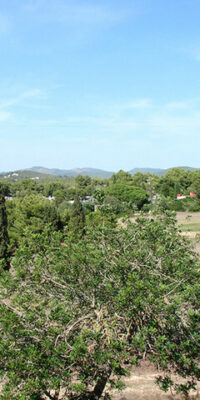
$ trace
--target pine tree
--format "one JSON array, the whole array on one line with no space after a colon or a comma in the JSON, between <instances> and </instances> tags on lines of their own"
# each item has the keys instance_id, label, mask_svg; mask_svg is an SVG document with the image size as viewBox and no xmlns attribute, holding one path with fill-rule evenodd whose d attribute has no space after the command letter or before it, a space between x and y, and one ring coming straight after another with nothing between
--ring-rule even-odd
<instances>
[{"instance_id":1,"label":"pine tree","mask_svg":"<svg viewBox=\"0 0 200 400\"><path fill-rule=\"evenodd\" d=\"M8 245L9 241L7 227L7 217L5 201L4 190L2 185L0 183L0 263L3 267L3 269L7 270L9 269L8 250Z\"/></svg>"},{"instance_id":2,"label":"pine tree","mask_svg":"<svg viewBox=\"0 0 200 400\"><path fill-rule=\"evenodd\" d=\"M81 238L83 235L85 231L85 216L83 210L83 209L79 196L75 196L74 202L72 206L72 210L69 227L70 227L70 231L77 237L75 238Z\"/></svg>"}]
</instances>

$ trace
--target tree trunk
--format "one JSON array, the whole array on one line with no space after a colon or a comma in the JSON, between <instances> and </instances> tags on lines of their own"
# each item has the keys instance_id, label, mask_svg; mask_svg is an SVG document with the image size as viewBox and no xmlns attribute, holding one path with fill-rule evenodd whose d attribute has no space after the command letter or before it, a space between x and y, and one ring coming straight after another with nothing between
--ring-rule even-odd
<instances>
[{"instance_id":1,"label":"tree trunk","mask_svg":"<svg viewBox=\"0 0 200 400\"><path fill-rule=\"evenodd\" d=\"M96 400L100 399L102 395L106 385L109 377L110 377L111 373L111 371L108 371L107 374L103 375L99 377L92 393L91 394L90 400Z\"/></svg>"},{"instance_id":2,"label":"tree trunk","mask_svg":"<svg viewBox=\"0 0 200 400\"><path fill-rule=\"evenodd\" d=\"M106 385L109 377L111 373L111 371L110 370L107 374L101 375L98 379L96 384L92 392L88 392L84 394L84 400L98 400L100 399L102 395ZM83 396L81 395L75 395L71 397L70 398L69 396L70 400L83 400Z\"/></svg>"}]
</instances>

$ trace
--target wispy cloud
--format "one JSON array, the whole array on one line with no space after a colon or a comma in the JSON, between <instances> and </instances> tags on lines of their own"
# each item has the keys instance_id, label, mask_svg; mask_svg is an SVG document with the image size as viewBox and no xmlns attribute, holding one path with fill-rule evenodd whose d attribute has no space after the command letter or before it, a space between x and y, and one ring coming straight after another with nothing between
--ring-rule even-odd
<instances>
[{"instance_id":1,"label":"wispy cloud","mask_svg":"<svg viewBox=\"0 0 200 400\"><path fill-rule=\"evenodd\" d=\"M118 106L119 109L124 110L138 109L142 109L152 107L152 104L150 100L146 98L142 99L138 99L131 102L122 104Z\"/></svg>"},{"instance_id":2,"label":"wispy cloud","mask_svg":"<svg viewBox=\"0 0 200 400\"><path fill-rule=\"evenodd\" d=\"M187 109L189 105L188 101L174 101L176 102L171 102L166 104L166 108L170 110L176 110L174 111L181 110L185 110Z\"/></svg>"},{"instance_id":3,"label":"wispy cloud","mask_svg":"<svg viewBox=\"0 0 200 400\"><path fill-rule=\"evenodd\" d=\"M133 99L132 101L119 104L106 104L103 106L98 104L90 106L90 113L84 112L84 114L77 111L77 114L64 115L56 118L52 115L51 119L24 120L24 124L28 123L33 126L45 126L49 129L56 129L69 128L77 132L81 129L82 133L92 135L95 131L97 136L100 134L115 137L123 135L135 136L140 135L143 137L151 139L170 137L178 138L183 137L188 137L192 134L194 137L199 135L200 127L200 100L191 99L183 101L172 101L161 104L157 104L150 99Z\"/></svg>"},{"instance_id":4,"label":"wispy cloud","mask_svg":"<svg viewBox=\"0 0 200 400\"><path fill-rule=\"evenodd\" d=\"M0 102L0 121L6 121L10 120L15 126L27 126L33 130L41 128L45 128L42 134L54 137L56 128L56 137L62 134L68 137L69 133L75 137L80 137L80 132L82 137L93 138L95 131L95 137L112 138L113 141L121 138L122 136L128 140L139 137L144 140L148 141L167 140L188 140L191 136L195 138L199 137L200 125L200 99L189 99L181 101L174 100L159 104L149 98L133 99L130 101L117 104L113 103L100 104L97 100L88 104L87 108L83 111L80 105L75 114L70 112L68 114L63 109L63 115L59 112L59 118L57 113L52 111L50 118L43 116L42 112L35 117L31 116L15 114L15 118L11 120L12 115L6 112L9 107L22 103L28 103L27 100L33 98L40 98L43 94L42 90L36 89L25 92L14 98Z\"/></svg>"},{"instance_id":5,"label":"wispy cloud","mask_svg":"<svg viewBox=\"0 0 200 400\"><path fill-rule=\"evenodd\" d=\"M24 92L16 97L5 100L0 101L0 108L3 109L16 105L20 103L24 100L37 97L37 98L42 96L45 93L39 89L34 89Z\"/></svg>"},{"instance_id":6,"label":"wispy cloud","mask_svg":"<svg viewBox=\"0 0 200 400\"><path fill-rule=\"evenodd\" d=\"M199 136L200 126L200 99L194 99L182 101L173 101L161 104L157 104L149 99L138 99L131 102L115 105L106 106L104 112L101 108L101 114L97 111L93 116L89 115L82 116L78 115L65 118L65 124L68 124L86 127L93 132L94 125L98 131L110 135L130 135L137 136L138 134L147 139L154 139L175 137L180 140L181 137L188 138L192 135L195 137ZM126 114L120 111L126 110ZM116 112L117 106L119 112Z\"/></svg>"},{"instance_id":7,"label":"wispy cloud","mask_svg":"<svg viewBox=\"0 0 200 400\"><path fill-rule=\"evenodd\" d=\"M165 137L169 138L172 137L182 140L186 138L193 137L199 137L200 125L200 111L198 114L197 112L187 113L183 116L178 115L174 115L163 112L158 112L151 116L149 123L149 127L151 127L151 132L152 132L161 138L161 137Z\"/></svg>"}]
</instances>

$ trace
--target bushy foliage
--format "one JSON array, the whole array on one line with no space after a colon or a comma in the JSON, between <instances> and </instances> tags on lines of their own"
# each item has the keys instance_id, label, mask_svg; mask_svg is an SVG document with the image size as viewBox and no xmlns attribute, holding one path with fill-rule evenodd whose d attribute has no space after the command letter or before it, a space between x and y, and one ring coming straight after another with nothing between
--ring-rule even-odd
<instances>
[{"instance_id":1,"label":"bushy foliage","mask_svg":"<svg viewBox=\"0 0 200 400\"><path fill-rule=\"evenodd\" d=\"M85 231L85 217L82 205L80 201L80 199L76 194L75 198L74 203L73 203L71 212L69 224L69 228L71 232L74 236L77 239L82 237Z\"/></svg>"},{"instance_id":2,"label":"bushy foliage","mask_svg":"<svg viewBox=\"0 0 200 400\"><path fill-rule=\"evenodd\" d=\"M17 244L20 240L20 239L24 234L26 228L30 227L31 231L37 233L41 233L46 225L49 224L54 230L59 228L60 220L54 203L46 199L42 195L28 194L22 199L17 198L7 202L8 222L8 227L11 243L12 244Z\"/></svg>"},{"instance_id":3,"label":"bushy foliage","mask_svg":"<svg viewBox=\"0 0 200 400\"><path fill-rule=\"evenodd\" d=\"M108 190L107 188L107 193L110 195L123 202L129 203L130 205L134 205L138 207L139 210L148 200L147 195L147 194L144 190L137 187L121 184L117 183L109 186Z\"/></svg>"},{"instance_id":4,"label":"bushy foliage","mask_svg":"<svg viewBox=\"0 0 200 400\"><path fill-rule=\"evenodd\" d=\"M4 192L5 193L4 187L0 184L0 270L1 272L1 268L8 269L9 267L9 260L8 247L9 241L7 227L8 223L7 222L7 217Z\"/></svg>"},{"instance_id":5,"label":"bushy foliage","mask_svg":"<svg viewBox=\"0 0 200 400\"><path fill-rule=\"evenodd\" d=\"M41 233L26 232L12 260L12 272L4 272L0 279L0 325L1 329L0 354L0 373L5 379L4 391L0 397L4 400L42 399L44 394L51 399L58 399L58 394L62 392L62 399L99 399L108 396L105 392L105 384L120 386L119 378L124 375L131 364L136 364L146 357L169 373L174 372L187 379L184 386L176 386L178 390L186 391L200 379L200 321L199 310L200 306L199 263L189 244L177 231L174 219L168 214L150 219L140 217L135 224L129 223L126 228L117 229L94 227L88 229L82 237L75 241L69 236L64 241L61 233L52 231L46 227ZM165 388L173 383L166 374L165 381L159 378L157 382Z\"/></svg>"},{"instance_id":6,"label":"bushy foliage","mask_svg":"<svg viewBox=\"0 0 200 400\"><path fill-rule=\"evenodd\" d=\"M170 209L174 211L185 211L186 209L186 202L185 202L182 200L172 200L170 203Z\"/></svg>"},{"instance_id":7,"label":"bushy foliage","mask_svg":"<svg viewBox=\"0 0 200 400\"><path fill-rule=\"evenodd\" d=\"M196 212L200 211L200 202L199 198L195 199L192 199L192 200L189 204L188 210L191 212Z\"/></svg>"}]
</instances>

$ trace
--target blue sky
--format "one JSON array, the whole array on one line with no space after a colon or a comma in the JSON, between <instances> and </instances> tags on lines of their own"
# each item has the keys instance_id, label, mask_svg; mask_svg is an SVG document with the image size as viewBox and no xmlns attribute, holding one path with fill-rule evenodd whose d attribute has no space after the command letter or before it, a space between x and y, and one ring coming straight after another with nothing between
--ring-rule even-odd
<instances>
[{"instance_id":1,"label":"blue sky","mask_svg":"<svg viewBox=\"0 0 200 400\"><path fill-rule=\"evenodd\" d=\"M0 0L0 144L1 148L0 171L19 169L39 165L58 168L93 167L116 171L120 169L129 170L135 167L168 167L184 165L199 167L200 127L200 0L25 0Z\"/></svg>"}]
</instances>

